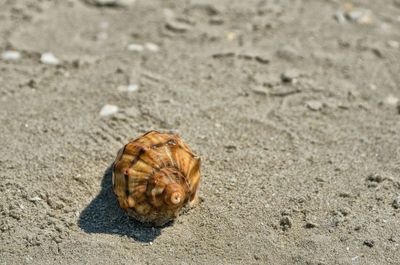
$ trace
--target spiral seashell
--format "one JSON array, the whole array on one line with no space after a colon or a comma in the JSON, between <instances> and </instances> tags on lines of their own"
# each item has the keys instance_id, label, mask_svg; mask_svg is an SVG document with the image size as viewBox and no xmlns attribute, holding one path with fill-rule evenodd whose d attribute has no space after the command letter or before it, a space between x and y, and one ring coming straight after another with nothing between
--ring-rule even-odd
<instances>
[{"instance_id":1,"label":"spiral seashell","mask_svg":"<svg viewBox=\"0 0 400 265\"><path fill-rule=\"evenodd\" d=\"M153 225L160 226L176 218L185 206L194 206L198 201L198 192L200 181L200 158L194 154L178 135L154 131L150 131L127 144L119 151L113 166L113 174L112 178L113 190L116 195L120 207L126 211L128 215L141 222L148 223Z\"/></svg>"}]
</instances>

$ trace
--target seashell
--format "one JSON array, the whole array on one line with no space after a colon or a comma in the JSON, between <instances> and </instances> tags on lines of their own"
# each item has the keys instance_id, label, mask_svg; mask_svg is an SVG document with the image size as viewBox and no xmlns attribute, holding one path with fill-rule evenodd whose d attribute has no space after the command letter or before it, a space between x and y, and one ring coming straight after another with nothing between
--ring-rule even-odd
<instances>
[{"instance_id":1,"label":"seashell","mask_svg":"<svg viewBox=\"0 0 400 265\"><path fill-rule=\"evenodd\" d=\"M141 222L157 226L161 226L175 219L184 208L195 206L198 202L198 193L200 181L200 158L196 156L178 135L154 131L150 131L125 145L118 153L113 166L113 174L112 178L113 190L117 198L120 207L130 216Z\"/></svg>"}]
</instances>

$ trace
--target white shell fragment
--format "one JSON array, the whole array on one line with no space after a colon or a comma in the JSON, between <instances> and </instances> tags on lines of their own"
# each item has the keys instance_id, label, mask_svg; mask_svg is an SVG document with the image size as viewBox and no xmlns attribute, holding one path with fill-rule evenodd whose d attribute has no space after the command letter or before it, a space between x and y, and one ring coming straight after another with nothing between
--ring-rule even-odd
<instances>
[{"instance_id":1,"label":"white shell fragment","mask_svg":"<svg viewBox=\"0 0 400 265\"><path fill-rule=\"evenodd\" d=\"M32 202L37 202L42 200L40 197L37 196L27 199Z\"/></svg>"},{"instance_id":2,"label":"white shell fragment","mask_svg":"<svg viewBox=\"0 0 400 265\"><path fill-rule=\"evenodd\" d=\"M136 84L130 84L126 86L124 86L126 85L118 86L117 90L120 92L134 92L138 90L138 85Z\"/></svg>"},{"instance_id":3,"label":"white shell fragment","mask_svg":"<svg viewBox=\"0 0 400 265\"><path fill-rule=\"evenodd\" d=\"M144 49L143 45L137 44L129 44L127 48L129 51L142 52Z\"/></svg>"},{"instance_id":4,"label":"white shell fragment","mask_svg":"<svg viewBox=\"0 0 400 265\"><path fill-rule=\"evenodd\" d=\"M314 100L311 100L306 102L306 106L311 110L313 111L317 111L321 110L324 106L324 104L322 102Z\"/></svg>"},{"instance_id":5,"label":"white shell fragment","mask_svg":"<svg viewBox=\"0 0 400 265\"><path fill-rule=\"evenodd\" d=\"M108 104L104 105L100 111L100 116L109 116L114 114L118 112L119 109L118 106L114 105L113 105Z\"/></svg>"},{"instance_id":6,"label":"white shell fragment","mask_svg":"<svg viewBox=\"0 0 400 265\"><path fill-rule=\"evenodd\" d=\"M154 52L158 52L160 48L159 47L159 46L153 43L148 42L148 43L145 44L146 49L148 49L150 51Z\"/></svg>"},{"instance_id":7,"label":"white shell fragment","mask_svg":"<svg viewBox=\"0 0 400 265\"><path fill-rule=\"evenodd\" d=\"M4 60L13 61L17 60L21 58L21 56L20 52L16 51L5 51L1 54L1 58Z\"/></svg>"},{"instance_id":8,"label":"white shell fragment","mask_svg":"<svg viewBox=\"0 0 400 265\"><path fill-rule=\"evenodd\" d=\"M397 105L398 101L399 103L399 98L396 97L392 95L390 95L386 97L384 101L387 105Z\"/></svg>"},{"instance_id":9,"label":"white shell fragment","mask_svg":"<svg viewBox=\"0 0 400 265\"><path fill-rule=\"evenodd\" d=\"M57 58L51 53L43 53L41 56L40 61L41 63L51 65L56 65L60 64L60 60Z\"/></svg>"}]
</instances>

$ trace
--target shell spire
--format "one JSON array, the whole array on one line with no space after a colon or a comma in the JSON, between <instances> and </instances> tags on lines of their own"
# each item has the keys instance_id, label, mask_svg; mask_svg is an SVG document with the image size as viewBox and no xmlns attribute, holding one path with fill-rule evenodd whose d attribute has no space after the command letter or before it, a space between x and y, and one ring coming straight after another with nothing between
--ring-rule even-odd
<instances>
[{"instance_id":1,"label":"shell spire","mask_svg":"<svg viewBox=\"0 0 400 265\"><path fill-rule=\"evenodd\" d=\"M185 195L184 191L180 185L176 183L172 183L167 185L165 191L165 195L164 199L167 204L178 205L182 202L183 202Z\"/></svg>"}]
</instances>

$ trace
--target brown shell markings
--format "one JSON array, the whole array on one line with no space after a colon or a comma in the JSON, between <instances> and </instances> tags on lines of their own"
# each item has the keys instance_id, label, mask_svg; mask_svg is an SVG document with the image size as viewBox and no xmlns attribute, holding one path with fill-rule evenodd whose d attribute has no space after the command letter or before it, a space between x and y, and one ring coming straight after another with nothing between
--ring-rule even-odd
<instances>
[{"instance_id":1,"label":"brown shell markings","mask_svg":"<svg viewBox=\"0 0 400 265\"><path fill-rule=\"evenodd\" d=\"M154 131L150 131L125 145L119 152L113 166L113 189L121 208L125 210L127 214L142 222L160 226L176 218L186 205L193 206L198 203L198 192L200 181L200 158L194 154L178 135Z\"/></svg>"}]
</instances>

